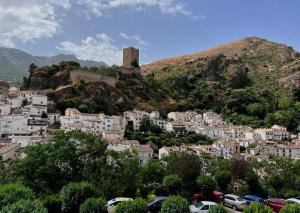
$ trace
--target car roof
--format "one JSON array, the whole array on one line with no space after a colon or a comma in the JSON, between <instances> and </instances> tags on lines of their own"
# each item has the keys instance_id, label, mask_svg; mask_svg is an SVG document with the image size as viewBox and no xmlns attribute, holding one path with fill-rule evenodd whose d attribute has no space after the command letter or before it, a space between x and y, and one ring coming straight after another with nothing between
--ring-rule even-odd
<instances>
[{"instance_id":1,"label":"car roof","mask_svg":"<svg viewBox=\"0 0 300 213\"><path fill-rule=\"evenodd\" d=\"M296 198L290 198L285 200L290 201L300 202L300 200Z\"/></svg>"},{"instance_id":2,"label":"car roof","mask_svg":"<svg viewBox=\"0 0 300 213\"><path fill-rule=\"evenodd\" d=\"M110 205L112 203L119 201L127 201L132 200L132 198L122 197L118 197L113 199L112 199L108 201L108 205Z\"/></svg>"},{"instance_id":3,"label":"car roof","mask_svg":"<svg viewBox=\"0 0 300 213\"><path fill-rule=\"evenodd\" d=\"M211 201L200 201L205 205L216 205L216 203Z\"/></svg>"},{"instance_id":4,"label":"car roof","mask_svg":"<svg viewBox=\"0 0 300 213\"><path fill-rule=\"evenodd\" d=\"M158 196L160 197L157 197L153 200L147 203L150 205L162 200L164 200L168 197L162 196Z\"/></svg>"},{"instance_id":5,"label":"car roof","mask_svg":"<svg viewBox=\"0 0 300 213\"><path fill-rule=\"evenodd\" d=\"M254 200L259 199L263 199L261 197L254 195L245 195L242 197L246 197L252 199L256 199Z\"/></svg>"},{"instance_id":6,"label":"car roof","mask_svg":"<svg viewBox=\"0 0 300 213\"><path fill-rule=\"evenodd\" d=\"M267 199L270 201L281 204L285 204L288 202L286 200L279 198L269 198L271 199Z\"/></svg>"},{"instance_id":7,"label":"car roof","mask_svg":"<svg viewBox=\"0 0 300 213\"><path fill-rule=\"evenodd\" d=\"M230 196L236 198L240 197L239 196L232 194L226 194L223 196Z\"/></svg>"}]
</instances>

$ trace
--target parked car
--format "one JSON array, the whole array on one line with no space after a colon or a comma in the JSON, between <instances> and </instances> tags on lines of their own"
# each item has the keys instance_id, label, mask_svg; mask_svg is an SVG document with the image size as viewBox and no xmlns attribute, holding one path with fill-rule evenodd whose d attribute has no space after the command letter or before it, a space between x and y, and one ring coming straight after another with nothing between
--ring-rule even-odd
<instances>
[{"instance_id":1,"label":"parked car","mask_svg":"<svg viewBox=\"0 0 300 213\"><path fill-rule=\"evenodd\" d=\"M242 197L244 199L248 201L249 203L249 204L253 202L258 202L262 204L266 204L266 202L261 197L254 195L246 195Z\"/></svg>"},{"instance_id":2,"label":"parked car","mask_svg":"<svg viewBox=\"0 0 300 213\"><path fill-rule=\"evenodd\" d=\"M224 202L224 193L222 192L217 191L213 191L211 195L209 195L208 200L215 202L219 204L223 204ZM202 197L201 199L200 193L196 193L198 194L194 194L193 197L193 202L196 203L200 201L201 201Z\"/></svg>"},{"instance_id":3,"label":"parked car","mask_svg":"<svg viewBox=\"0 0 300 213\"><path fill-rule=\"evenodd\" d=\"M236 211L237 210L243 210L247 205L248 207L248 201L247 201L244 199L236 195L231 194L228 194L224 195L224 205L232 208Z\"/></svg>"},{"instance_id":4,"label":"parked car","mask_svg":"<svg viewBox=\"0 0 300 213\"><path fill-rule=\"evenodd\" d=\"M160 212L161 208L161 206L163 202L167 197L162 196L158 196L160 197L156 197L152 202L151 200L148 204L148 208L149 212L153 213L157 213Z\"/></svg>"},{"instance_id":5,"label":"parked car","mask_svg":"<svg viewBox=\"0 0 300 213\"><path fill-rule=\"evenodd\" d=\"M296 204L300 205L300 197L295 197L297 198L290 198L286 200L289 204Z\"/></svg>"},{"instance_id":6,"label":"parked car","mask_svg":"<svg viewBox=\"0 0 300 213\"><path fill-rule=\"evenodd\" d=\"M117 205L118 204L125 201L133 201L133 199L131 198L121 197L116 198L112 199L107 202L107 209L108 213L113 213L115 210L115 208Z\"/></svg>"},{"instance_id":7,"label":"parked car","mask_svg":"<svg viewBox=\"0 0 300 213\"><path fill-rule=\"evenodd\" d=\"M267 199L266 202L269 207L275 212L279 212L288 202L286 200L278 198L269 198L271 199Z\"/></svg>"},{"instance_id":8,"label":"parked car","mask_svg":"<svg viewBox=\"0 0 300 213\"><path fill-rule=\"evenodd\" d=\"M218 205L214 202L208 201L203 201L199 202L195 204L189 206L189 209L191 213L207 213L210 208L215 205Z\"/></svg>"}]
</instances>

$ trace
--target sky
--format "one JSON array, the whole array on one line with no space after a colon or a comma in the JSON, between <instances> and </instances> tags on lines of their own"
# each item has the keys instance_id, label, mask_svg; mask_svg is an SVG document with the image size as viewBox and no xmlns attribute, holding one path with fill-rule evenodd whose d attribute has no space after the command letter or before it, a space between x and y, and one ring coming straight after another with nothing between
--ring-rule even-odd
<instances>
[{"instance_id":1,"label":"sky","mask_svg":"<svg viewBox=\"0 0 300 213\"><path fill-rule=\"evenodd\" d=\"M17 48L25 51L33 55L46 56L58 54L74 54L77 58L87 60L103 61L110 65L115 64L120 65L122 61L122 48L129 46L134 46L140 49L141 64L149 63L153 61L173 56L182 55L201 51L221 44L251 36L256 36L291 46L296 50L300 52L300 0L295 0L0 0L0 46Z\"/></svg>"}]
</instances>

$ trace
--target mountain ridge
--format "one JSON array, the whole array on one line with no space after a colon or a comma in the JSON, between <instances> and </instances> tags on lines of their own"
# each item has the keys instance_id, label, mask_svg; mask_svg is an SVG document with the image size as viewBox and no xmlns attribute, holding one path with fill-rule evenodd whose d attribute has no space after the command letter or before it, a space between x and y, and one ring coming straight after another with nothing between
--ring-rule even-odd
<instances>
[{"instance_id":1,"label":"mountain ridge","mask_svg":"<svg viewBox=\"0 0 300 213\"><path fill-rule=\"evenodd\" d=\"M99 62L88 60L81 60L77 59L75 55L71 55L61 54L50 56L35 56L28 53L24 51L19 49L11 48L0 47L0 79L10 81L19 85L22 81L23 77L26 77L28 74L29 64L33 63L38 66L47 66L55 64L59 64L62 61L75 61L81 64L82 67L86 66L89 67L97 67L108 66L103 62Z\"/></svg>"}]
</instances>

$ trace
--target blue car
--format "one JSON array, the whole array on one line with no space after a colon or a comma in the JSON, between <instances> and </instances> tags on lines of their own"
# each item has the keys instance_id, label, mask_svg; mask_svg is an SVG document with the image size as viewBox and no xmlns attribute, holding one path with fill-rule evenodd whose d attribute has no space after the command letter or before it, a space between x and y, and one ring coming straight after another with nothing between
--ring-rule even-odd
<instances>
[{"instance_id":1,"label":"blue car","mask_svg":"<svg viewBox=\"0 0 300 213\"><path fill-rule=\"evenodd\" d=\"M262 204L266 204L264 200L264 199L261 198L261 197L254 195L246 195L242 197L249 202L250 205L252 202L258 202Z\"/></svg>"},{"instance_id":2,"label":"blue car","mask_svg":"<svg viewBox=\"0 0 300 213\"><path fill-rule=\"evenodd\" d=\"M157 213L160 212L161 208L161 206L163 202L167 197L161 196L160 197L156 197L154 200L149 202L148 205L149 212L153 213Z\"/></svg>"}]
</instances>

